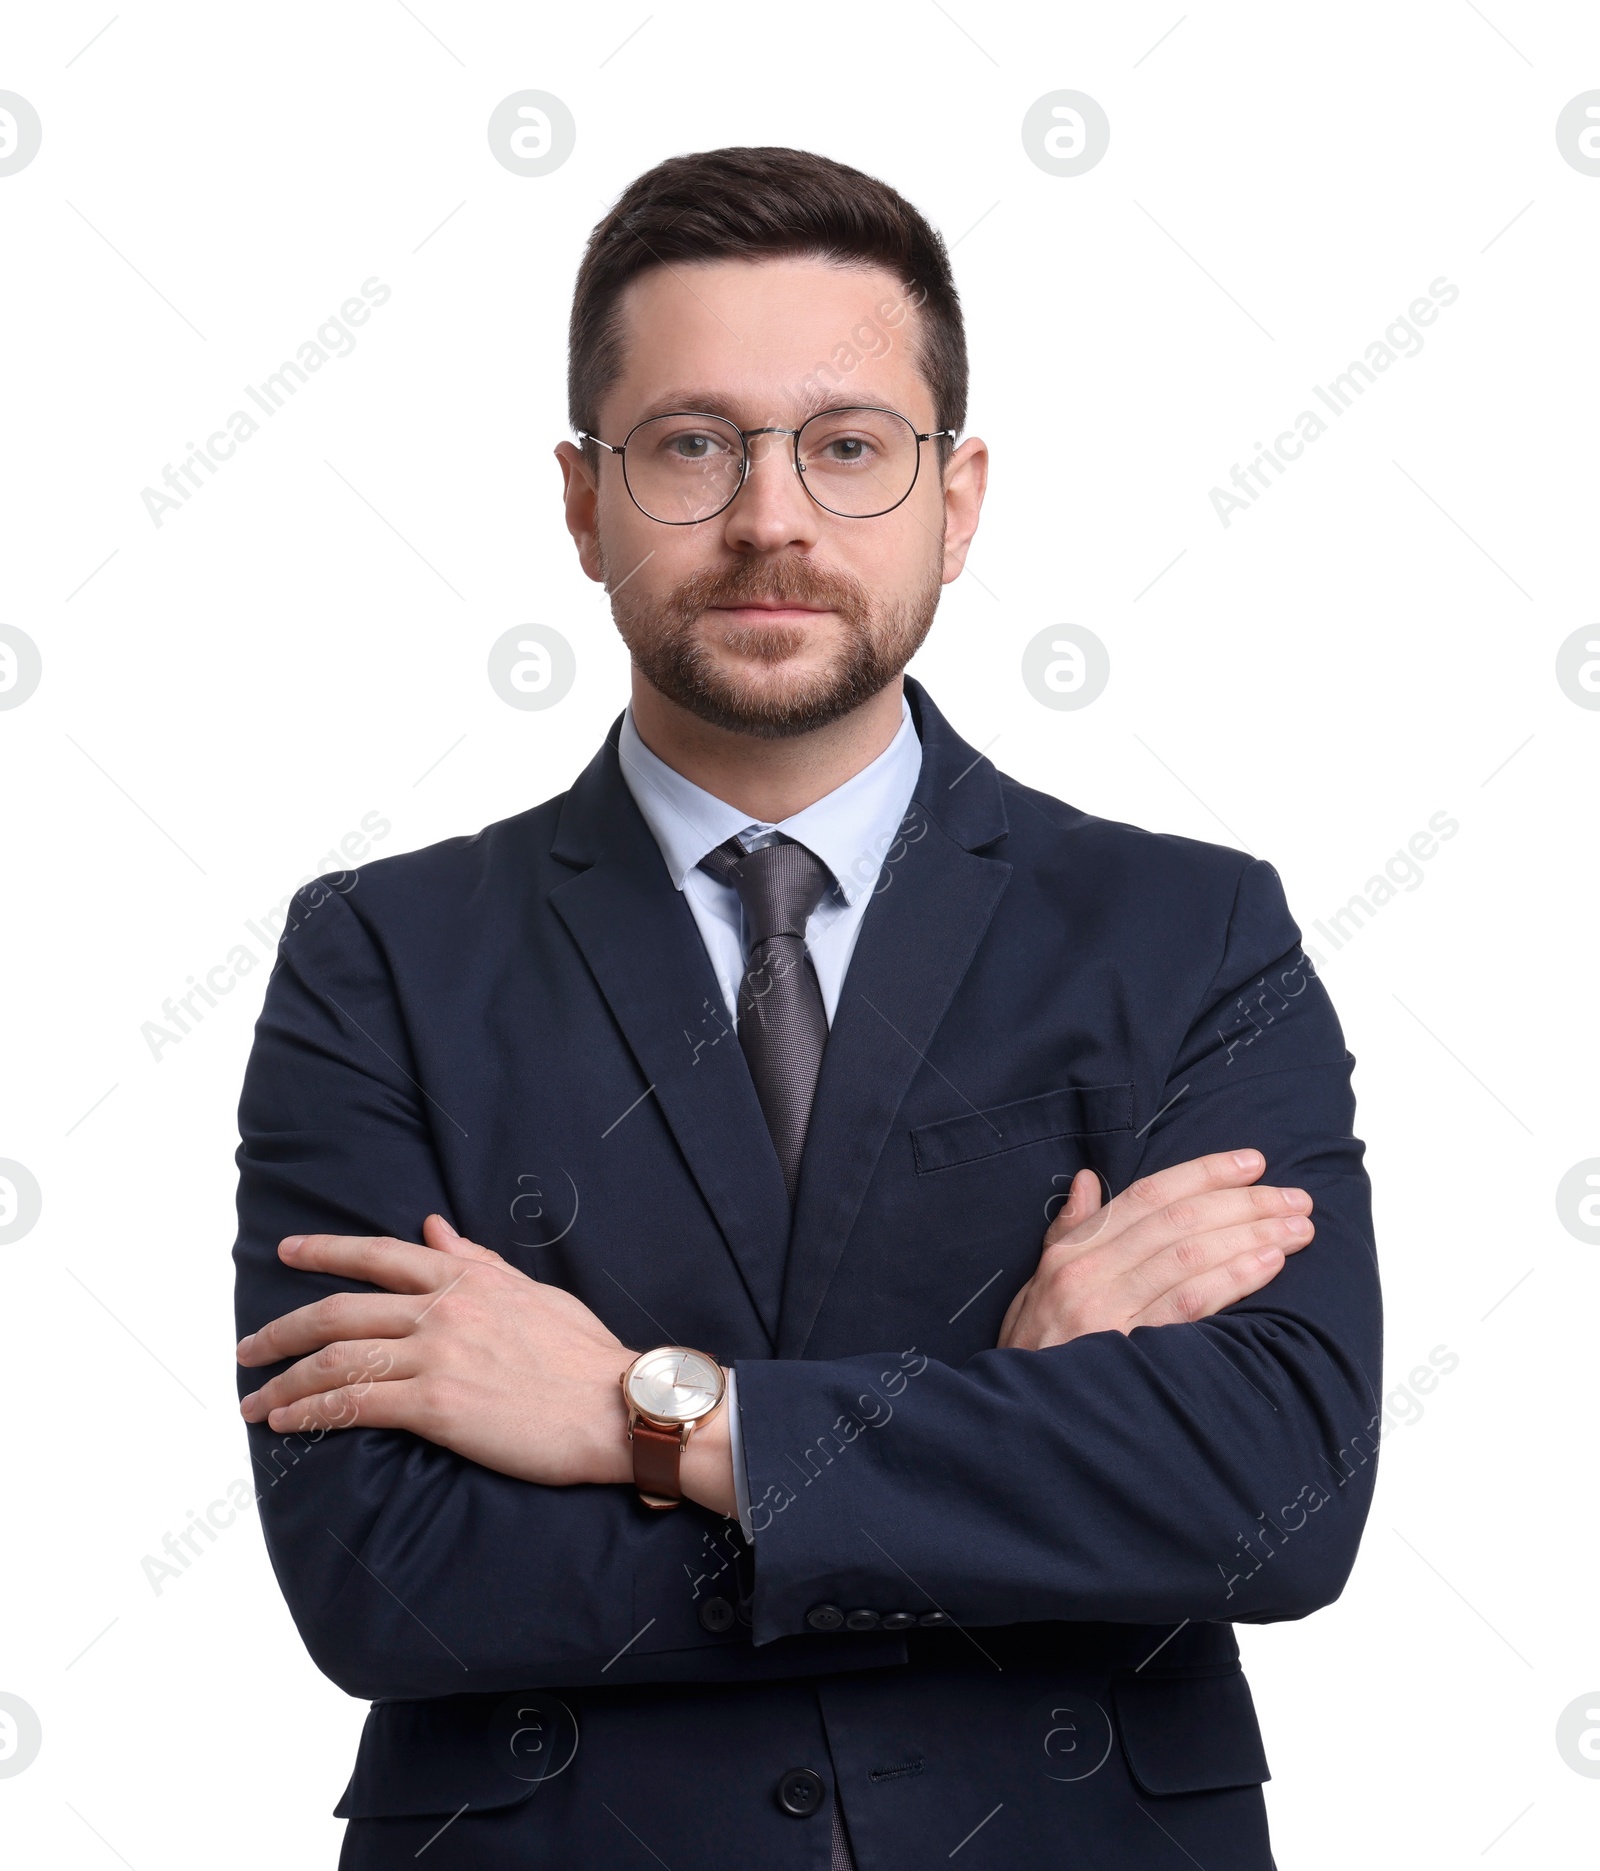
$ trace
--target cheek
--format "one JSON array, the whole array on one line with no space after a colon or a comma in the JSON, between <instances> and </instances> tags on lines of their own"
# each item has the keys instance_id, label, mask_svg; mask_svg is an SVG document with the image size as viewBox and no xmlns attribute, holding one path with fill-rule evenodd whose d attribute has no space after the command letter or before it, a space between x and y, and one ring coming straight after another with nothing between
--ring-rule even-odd
<instances>
[{"instance_id":1,"label":"cheek","mask_svg":"<svg viewBox=\"0 0 1600 1871\"><path fill-rule=\"evenodd\" d=\"M935 548L942 539L945 521L944 496L935 445L927 442L921 447L921 460L917 477L903 512L903 530L914 535L926 547ZM891 518L902 518L901 510L897 510Z\"/></svg>"},{"instance_id":2,"label":"cheek","mask_svg":"<svg viewBox=\"0 0 1600 1871\"><path fill-rule=\"evenodd\" d=\"M596 509L596 523L603 549L620 548L630 543L647 527L661 532L640 513L628 494L620 470L603 478Z\"/></svg>"},{"instance_id":3,"label":"cheek","mask_svg":"<svg viewBox=\"0 0 1600 1871\"><path fill-rule=\"evenodd\" d=\"M643 516L620 485L603 493L597 516L597 543L608 583L614 588L627 578L627 593L642 599L663 594L691 573L703 562L703 551L692 536L702 529L665 527Z\"/></svg>"},{"instance_id":4,"label":"cheek","mask_svg":"<svg viewBox=\"0 0 1600 1871\"><path fill-rule=\"evenodd\" d=\"M886 565L886 581L902 592L917 591L937 576L942 557L945 518L941 493L935 481L925 487L920 480L903 507L885 517L882 544L876 548Z\"/></svg>"},{"instance_id":5,"label":"cheek","mask_svg":"<svg viewBox=\"0 0 1600 1871\"><path fill-rule=\"evenodd\" d=\"M920 478L905 501L887 514L852 522L843 522L827 542L839 562L867 577L869 570L883 585L904 588L920 583L930 562L937 560L942 541L944 521L942 501L937 486L925 486Z\"/></svg>"}]
</instances>

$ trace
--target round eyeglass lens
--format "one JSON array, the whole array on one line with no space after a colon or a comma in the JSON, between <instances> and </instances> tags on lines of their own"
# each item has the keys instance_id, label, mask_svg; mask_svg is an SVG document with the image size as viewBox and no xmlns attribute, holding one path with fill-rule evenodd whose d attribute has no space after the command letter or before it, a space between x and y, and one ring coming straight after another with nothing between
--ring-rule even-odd
<instances>
[{"instance_id":1,"label":"round eyeglass lens","mask_svg":"<svg viewBox=\"0 0 1600 1871\"><path fill-rule=\"evenodd\" d=\"M700 415L668 414L640 423L626 438L623 462L628 491L646 516L665 523L687 524L710 517L728 504L739 488L744 453L738 429L721 419Z\"/></svg>"},{"instance_id":2,"label":"round eyeglass lens","mask_svg":"<svg viewBox=\"0 0 1600 1871\"><path fill-rule=\"evenodd\" d=\"M919 468L919 442L911 422L894 412L870 407L853 407L821 412L804 423L798 438L799 459L809 493L824 509L848 517L871 517L896 507L909 494Z\"/></svg>"}]
</instances>

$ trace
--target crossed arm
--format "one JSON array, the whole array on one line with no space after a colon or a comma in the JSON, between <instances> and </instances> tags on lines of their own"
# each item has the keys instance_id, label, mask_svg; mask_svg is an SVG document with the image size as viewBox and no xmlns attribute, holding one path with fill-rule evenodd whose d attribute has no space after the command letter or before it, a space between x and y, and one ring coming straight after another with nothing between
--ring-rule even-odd
<instances>
[{"instance_id":1,"label":"crossed arm","mask_svg":"<svg viewBox=\"0 0 1600 1871\"><path fill-rule=\"evenodd\" d=\"M579 1299L558 1287L535 1281L434 1214L424 1222L422 1245L371 1236L292 1235L279 1242L278 1255L288 1267L361 1280L384 1290L373 1293L337 1292L275 1319L240 1342L237 1357L246 1368L298 1361L241 1402L244 1419L280 1432L335 1431L357 1427L405 1430L508 1477L549 1486L632 1483L620 1375L634 1356ZM1037 1269L1010 1303L997 1348L1036 1351L1096 1332L1191 1322L1210 1317L1265 1286L1314 1233L1307 1191L1261 1184L1265 1159L1249 1149L1208 1155L1144 1177L1105 1204L1095 1171L1081 1170L1046 1235ZM687 1497L731 1518L735 1495L727 1414L720 1408L690 1439L681 1475Z\"/></svg>"},{"instance_id":2,"label":"crossed arm","mask_svg":"<svg viewBox=\"0 0 1600 1871\"><path fill-rule=\"evenodd\" d=\"M1374 1478L1381 1316L1369 1201L1343 1037L1326 994L1304 960L1274 872L1246 867L1216 974L1172 1060L1136 1182L1105 1203L1093 1174L1079 1178L993 1348L955 1365L924 1360L902 1405L865 1394L905 1383L880 1357L740 1362L740 1428L756 1537L750 1669L787 1667L767 1645L803 1632L813 1603L898 1604L904 1556L921 1592L971 1626L1065 1619L1134 1622L1298 1618L1337 1596L1353 1562ZM449 1196L407 1059L412 1043L374 937L339 897L286 940L267 998L241 1106L239 1283L240 1367L269 1379L244 1404L274 1568L313 1658L349 1694L405 1698L528 1684L671 1680L733 1666L696 1621L696 1595L717 1567L715 1515L734 1511L729 1436L715 1416L691 1440L684 1476L695 1509L658 1516L636 1511L618 1376L632 1355L574 1295L531 1279L448 1228ZM409 1215L429 1216L422 1244L394 1240ZM1260 1152L1238 1163L1230 1146L1247 1138Z\"/></svg>"}]
</instances>

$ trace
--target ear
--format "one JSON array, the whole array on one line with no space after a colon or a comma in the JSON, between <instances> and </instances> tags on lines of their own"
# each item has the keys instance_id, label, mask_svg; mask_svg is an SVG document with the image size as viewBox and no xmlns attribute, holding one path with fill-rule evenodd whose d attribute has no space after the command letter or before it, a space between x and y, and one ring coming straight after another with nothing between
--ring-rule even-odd
<instances>
[{"instance_id":1,"label":"ear","mask_svg":"<svg viewBox=\"0 0 1600 1871\"><path fill-rule=\"evenodd\" d=\"M592 580L603 583L598 540L598 492L593 472L581 449L572 443L564 441L556 446L554 453L562 471L566 526L575 543L582 568Z\"/></svg>"},{"instance_id":2,"label":"ear","mask_svg":"<svg viewBox=\"0 0 1600 1871\"><path fill-rule=\"evenodd\" d=\"M980 438L970 437L952 453L943 478L944 515L945 521L943 583L952 582L963 570L969 545L976 531L987 482L988 452L986 444Z\"/></svg>"}]
</instances>

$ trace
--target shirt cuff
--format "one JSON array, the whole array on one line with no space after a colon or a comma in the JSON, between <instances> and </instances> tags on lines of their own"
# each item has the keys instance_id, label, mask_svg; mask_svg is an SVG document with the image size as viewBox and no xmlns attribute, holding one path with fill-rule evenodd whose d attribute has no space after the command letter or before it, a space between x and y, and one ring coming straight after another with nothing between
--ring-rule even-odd
<instances>
[{"instance_id":1,"label":"shirt cuff","mask_svg":"<svg viewBox=\"0 0 1600 1871\"><path fill-rule=\"evenodd\" d=\"M739 1412L736 1370L730 1366L727 1371L726 1402L737 1517L745 1539L753 1544L749 1490L744 1456Z\"/></svg>"}]
</instances>

